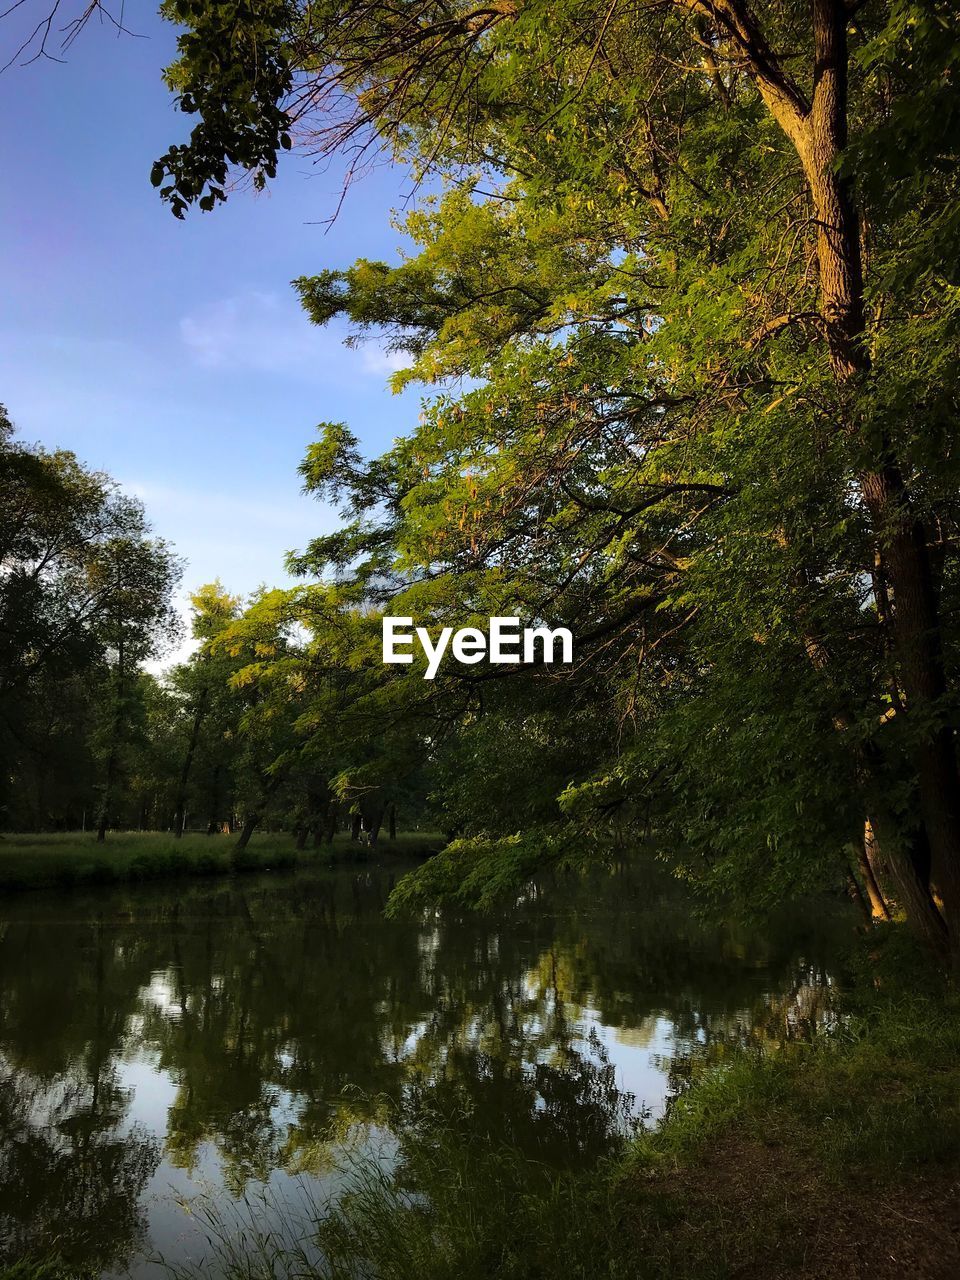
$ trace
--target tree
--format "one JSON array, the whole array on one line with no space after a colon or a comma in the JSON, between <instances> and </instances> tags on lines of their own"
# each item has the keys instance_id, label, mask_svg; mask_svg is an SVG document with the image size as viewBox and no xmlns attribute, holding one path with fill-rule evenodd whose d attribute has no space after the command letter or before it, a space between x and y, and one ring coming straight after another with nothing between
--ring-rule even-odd
<instances>
[{"instance_id":1,"label":"tree","mask_svg":"<svg viewBox=\"0 0 960 1280\"><path fill-rule=\"evenodd\" d=\"M606 761L595 785L698 813L707 880L748 879L773 849L770 887L780 893L843 852L869 817L902 902L933 944L960 954L960 805L954 719L957 473L950 440L957 418L956 179L958 17L952 5L894 0L851 8L840 0L746 6L739 0L677 0L651 5L374 6L336 3L231 11L228 47L219 5L166 6L187 28L170 78L182 108L201 118L189 142L159 160L153 178L176 212L222 200L230 162L266 181L295 131L318 150L385 140L423 171L444 171L450 193L408 225L423 249L398 267L368 262L299 282L306 308L318 323L345 312L360 329L384 329L424 381L470 375L480 388L434 401L426 424L379 461L365 466L340 428L327 433L309 461L315 488L352 493L353 524L313 548L312 563L346 564L359 555L371 585L385 572L404 575L425 608L452 599L465 611L507 600L578 623L582 654L610 662L612 706L653 715L657 746ZM707 726L717 750L685 770L683 751ZM842 766L824 779L823 760Z\"/></svg>"},{"instance_id":2,"label":"tree","mask_svg":"<svg viewBox=\"0 0 960 1280\"><path fill-rule=\"evenodd\" d=\"M131 657L145 656L170 620L168 598L176 577L176 561L162 543L150 543L142 505L123 496L107 475L85 469L71 452L46 450L17 441L6 415L0 416L0 729L4 762L4 802L10 817L46 824L53 787L60 788L63 801L75 824L79 824L92 762L87 747L97 713L96 702L116 673L118 655L123 698L133 692ZM134 604L137 574L152 603ZM36 787L33 804L13 793L24 786ZM53 767L58 758L75 782L54 775ZM113 653L113 675L107 675Z\"/></svg>"},{"instance_id":3,"label":"tree","mask_svg":"<svg viewBox=\"0 0 960 1280\"><path fill-rule=\"evenodd\" d=\"M108 700L103 708L98 742L102 763L102 783L96 841L103 842L110 824L117 782L125 767L132 736L132 729L140 704L139 666L177 633L178 620L171 606L171 595L180 577L181 565L165 541L150 538L141 503L129 501L125 508L125 532L107 542L101 558L91 570L96 590L105 602L98 635L108 654L111 671Z\"/></svg>"},{"instance_id":4,"label":"tree","mask_svg":"<svg viewBox=\"0 0 960 1280\"><path fill-rule=\"evenodd\" d=\"M15 441L7 414L0 408L0 567L0 688L5 703L50 672L84 661L95 648L93 631L107 604L91 571L110 539L122 531L126 512L107 476L84 469L71 452L50 452Z\"/></svg>"},{"instance_id":5,"label":"tree","mask_svg":"<svg viewBox=\"0 0 960 1280\"><path fill-rule=\"evenodd\" d=\"M420 775L426 753L424 726L429 719L416 686L391 674L380 662L380 615L353 602L350 591L343 597L336 587L317 583L291 590L260 593L216 640L214 649L229 655L236 666L229 682L242 703L237 722L236 778L244 822L236 850L241 854L254 830L267 816L296 833L300 848L312 833L315 844L331 839L342 816L349 818L358 836L362 825L375 845L384 819L395 833L397 804L405 803L410 816L423 805Z\"/></svg>"},{"instance_id":6,"label":"tree","mask_svg":"<svg viewBox=\"0 0 960 1280\"><path fill-rule=\"evenodd\" d=\"M190 596L193 613L191 626L194 639L200 642L200 646L190 662L181 667L174 675L179 688L187 696L190 719L190 730L183 756L176 793L174 816L174 836L182 837L186 816L186 803L189 783L202 734L212 711L216 713L217 703L223 701L232 672L229 660L216 645L216 641L239 615L240 601L238 597L230 596L218 581L204 586ZM222 718L214 715L215 722Z\"/></svg>"}]
</instances>

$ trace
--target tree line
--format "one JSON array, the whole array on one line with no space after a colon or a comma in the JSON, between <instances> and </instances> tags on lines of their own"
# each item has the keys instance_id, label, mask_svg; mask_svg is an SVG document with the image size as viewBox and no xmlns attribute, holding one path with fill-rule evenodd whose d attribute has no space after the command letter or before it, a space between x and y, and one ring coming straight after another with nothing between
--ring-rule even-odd
<instances>
[{"instance_id":1,"label":"tree line","mask_svg":"<svg viewBox=\"0 0 960 1280\"><path fill-rule=\"evenodd\" d=\"M172 547L152 533L141 502L122 493L106 475L90 471L71 453L19 442L6 415L0 421L0 686L0 831L88 830L103 842L109 829L234 832L241 851L259 823L296 832L299 845L328 843L340 828L376 841L381 828L395 836L399 810L411 824L424 806L416 743L375 728L359 706L370 673L350 674L351 619L344 635L327 635L322 646L314 632L325 611L311 607L311 593L261 591L246 603L214 582L191 594L190 623L195 652L159 675L152 672L183 630L173 599L183 568Z\"/></svg>"},{"instance_id":2,"label":"tree line","mask_svg":"<svg viewBox=\"0 0 960 1280\"><path fill-rule=\"evenodd\" d=\"M121 781L128 772L149 772L146 726L155 711L157 689L142 666L176 630L171 598L181 567L170 545L152 535L141 502L124 495L106 475L86 469L71 452L30 447L16 439L7 414L0 407L0 730L2 745L0 816L5 827L90 826L102 839L111 816L121 803Z\"/></svg>"}]
</instances>

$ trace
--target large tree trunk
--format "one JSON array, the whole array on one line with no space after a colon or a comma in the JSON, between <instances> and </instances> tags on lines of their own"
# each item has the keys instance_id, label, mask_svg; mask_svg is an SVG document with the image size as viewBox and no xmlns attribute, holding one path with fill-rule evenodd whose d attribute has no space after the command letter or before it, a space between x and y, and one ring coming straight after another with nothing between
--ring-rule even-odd
<instances>
[{"instance_id":1,"label":"large tree trunk","mask_svg":"<svg viewBox=\"0 0 960 1280\"><path fill-rule=\"evenodd\" d=\"M850 184L840 165L847 142L848 9L842 0L813 0L814 68L813 98L809 106L771 52L742 0L722 0L720 7L743 50L765 102L795 146L809 184L816 217L821 307L830 357L842 398L852 394L869 372L859 220ZM946 691L937 602L922 523L913 513L909 491L889 442L879 441L875 464L860 475L861 493L873 525L879 572L892 591L891 628L907 714L924 728L913 755L925 838L929 845L933 876L942 900L953 954L960 959L960 782L952 730L939 722L941 700ZM860 433L855 407L844 425L855 436Z\"/></svg>"},{"instance_id":2,"label":"large tree trunk","mask_svg":"<svg viewBox=\"0 0 960 1280\"><path fill-rule=\"evenodd\" d=\"M863 843L858 847L857 859L859 872L869 900L871 915L874 920L890 921L891 915L878 880L875 870L878 853L876 839L871 822L867 819L864 825Z\"/></svg>"},{"instance_id":3,"label":"large tree trunk","mask_svg":"<svg viewBox=\"0 0 960 1280\"><path fill-rule=\"evenodd\" d=\"M754 81L768 110L795 148L809 186L816 218L821 308L828 348L842 400L853 400L858 385L869 373L859 219L850 182L840 164L847 144L848 6L844 0L813 0L813 96L810 102L772 49L746 0L675 0L680 6L718 22ZM930 569L925 532L912 509L909 490L889 442L880 440L874 448L874 461L860 476L861 493L873 525L880 574L893 593L891 627L906 712L919 727L914 760L925 840L929 843L934 879L944 907L953 957L960 963L960 784L953 733L940 722L940 700L946 689L937 602ZM861 433L854 403L844 413L844 427L856 439Z\"/></svg>"},{"instance_id":4,"label":"large tree trunk","mask_svg":"<svg viewBox=\"0 0 960 1280\"><path fill-rule=\"evenodd\" d=\"M893 823L886 823L880 814L872 815L871 826L884 855L884 862L889 871L898 900L906 914L911 925L934 952L944 959L949 949L949 938L947 925L931 894L929 883L930 853L926 832L921 828L909 838L904 838Z\"/></svg>"},{"instance_id":5,"label":"large tree trunk","mask_svg":"<svg viewBox=\"0 0 960 1280\"><path fill-rule=\"evenodd\" d=\"M235 847L234 853L236 854L241 852L246 848L255 829L259 823L262 815L259 811L254 811L246 815L242 828Z\"/></svg>"},{"instance_id":6,"label":"large tree trunk","mask_svg":"<svg viewBox=\"0 0 960 1280\"><path fill-rule=\"evenodd\" d=\"M907 716L925 727L918 732L914 758L922 819L929 844L932 877L942 898L953 954L960 960L960 786L953 730L942 721L942 705L947 689L941 645L941 627L923 526L910 513L909 495L897 469L891 466L863 478L864 498L873 517L888 578L893 590L893 636Z\"/></svg>"},{"instance_id":7,"label":"large tree trunk","mask_svg":"<svg viewBox=\"0 0 960 1280\"><path fill-rule=\"evenodd\" d=\"M914 754L922 818L931 856L933 877L941 894L953 953L960 959L960 783L952 731L939 721L946 682L942 657L938 611L923 525L912 513L909 490L888 442L881 442L876 468L861 474L861 491L872 520L880 568L893 593L893 636L907 714L918 723L929 719ZM810 155L806 165L817 218L821 299L830 355L841 390L851 386L870 370L865 341L865 319L859 223L848 179L838 170L847 141L847 8L840 0L813 0L815 58Z\"/></svg>"}]
</instances>

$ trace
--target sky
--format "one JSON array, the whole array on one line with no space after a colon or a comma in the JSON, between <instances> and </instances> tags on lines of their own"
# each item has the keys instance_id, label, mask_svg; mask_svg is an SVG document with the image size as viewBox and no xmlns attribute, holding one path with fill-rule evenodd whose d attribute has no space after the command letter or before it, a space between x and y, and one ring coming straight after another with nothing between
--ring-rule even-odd
<instances>
[{"instance_id":1,"label":"sky","mask_svg":"<svg viewBox=\"0 0 960 1280\"><path fill-rule=\"evenodd\" d=\"M373 454L416 422L421 393L390 394L385 382L395 362L374 344L351 350L342 345L345 329L311 326L289 283L296 276L349 265L358 256L396 261L403 238L391 225L391 210L409 206L411 185L407 172L385 164L355 182L332 226L324 225L340 201L342 167L321 167L302 155L285 156L277 180L264 195L240 189L217 211L176 221L148 181L152 161L189 133L191 119L178 112L160 74L175 52L176 30L156 17L152 2L126 3L126 24L140 39L91 22L60 63L44 60L0 73L0 398L23 439L68 449L142 498L156 532L171 541L186 560L185 592L217 577L235 594L286 582L282 556L337 523L334 511L301 494L297 466L320 421L345 421ZM0 66L13 53L15 29L0 21ZM39 0L27 0L35 22Z\"/></svg>"}]
</instances>

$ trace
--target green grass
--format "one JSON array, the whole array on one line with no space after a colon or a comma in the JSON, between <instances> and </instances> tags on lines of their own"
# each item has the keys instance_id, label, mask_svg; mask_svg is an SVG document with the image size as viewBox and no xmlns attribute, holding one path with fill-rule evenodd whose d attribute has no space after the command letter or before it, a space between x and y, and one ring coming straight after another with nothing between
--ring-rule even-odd
<instances>
[{"instance_id":1,"label":"green grass","mask_svg":"<svg viewBox=\"0 0 960 1280\"><path fill-rule=\"evenodd\" d=\"M649 1159L691 1163L706 1146L733 1133L742 1141L787 1149L814 1162L825 1176L839 1183L851 1174L893 1178L905 1170L960 1165L960 1007L954 996L917 996L854 1011L834 1035L815 1045L796 1045L771 1055L740 1055L724 1068L708 1070L675 1105L668 1124L653 1140L638 1145L634 1154Z\"/></svg>"},{"instance_id":2,"label":"green grass","mask_svg":"<svg viewBox=\"0 0 960 1280\"><path fill-rule=\"evenodd\" d=\"M56 1259L45 1260L23 1260L6 1266L0 1265L0 1280L96 1280L89 1273L79 1272Z\"/></svg>"},{"instance_id":3,"label":"green grass","mask_svg":"<svg viewBox=\"0 0 960 1280\"><path fill-rule=\"evenodd\" d=\"M178 841L168 834L155 832L109 833L105 842L98 845L92 833L6 834L0 841L0 892L145 881L181 876L213 876L252 871L280 870L331 862L396 856L408 858L423 857L442 846L442 836L427 832L399 833L395 842L383 837L375 851L351 841L347 833L337 834L332 844L297 851L293 837L285 833L256 833L242 854L235 855L236 836L188 834Z\"/></svg>"},{"instance_id":4,"label":"green grass","mask_svg":"<svg viewBox=\"0 0 960 1280\"><path fill-rule=\"evenodd\" d=\"M455 1117L422 1120L401 1134L401 1160L395 1173L373 1163L345 1161L352 1191L338 1201L314 1205L310 1225L276 1231L276 1206L253 1207L242 1232L196 1204L225 1274L235 1280L410 1280L700 1280L871 1277L960 1275L960 999L894 925L870 938L871 954L854 957L857 976L846 993L836 1029L812 1044L791 1044L735 1054L719 1066L706 1065L658 1128L625 1145L620 1155L591 1170L559 1172L510 1150L479 1143Z\"/></svg>"},{"instance_id":5,"label":"green grass","mask_svg":"<svg viewBox=\"0 0 960 1280\"><path fill-rule=\"evenodd\" d=\"M624 1209L628 1235L645 1254L638 1276L725 1280L737 1276L829 1276L960 1275L960 999L954 986L933 967L900 925L879 930L853 958L854 979L840 1003L838 1026L812 1043L787 1044L771 1051L736 1054L724 1066L706 1066L672 1108L664 1125L629 1146L608 1186Z\"/></svg>"}]
</instances>

